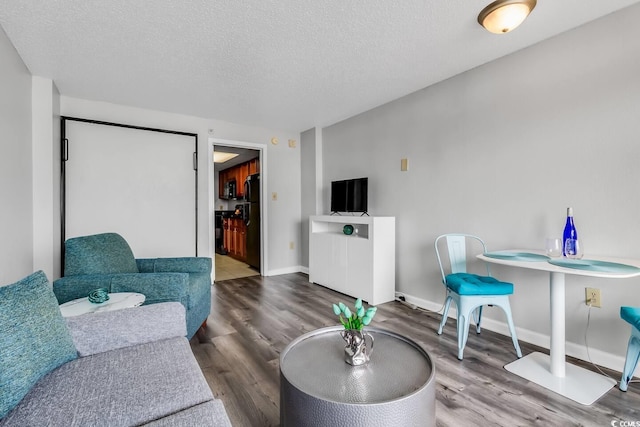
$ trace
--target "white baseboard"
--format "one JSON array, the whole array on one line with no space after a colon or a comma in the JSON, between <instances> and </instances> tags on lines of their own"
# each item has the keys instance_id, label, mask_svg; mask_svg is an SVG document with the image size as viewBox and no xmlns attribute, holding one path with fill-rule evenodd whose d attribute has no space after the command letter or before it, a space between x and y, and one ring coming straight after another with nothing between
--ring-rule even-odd
<instances>
[{"instance_id":1,"label":"white baseboard","mask_svg":"<svg viewBox=\"0 0 640 427\"><path fill-rule=\"evenodd\" d=\"M301 272L305 272L302 270L306 267L298 266L291 266L293 267L289 267L283 268L270 270L265 273L265 276L272 276L286 274L296 273ZM307 274L308 272L308 267L307 269Z\"/></svg>"},{"instance_id":2,"label":"white baseboard","mask_svg":"<svg viewBox=\"0 0 640 427\"><path fill-rule=\"evenodd\" d=\"M592 362L596 364L616 371L621 372L624 366L625 361L625 357L612 354L601 350L590 348L589 353ZM549 349L550 345L550 336L516 326L516 331L519 340ZM443 304L419 298L400 292L396 292L396 295L402 294L405 298L405 302L432 312L441 312ZM506 323L484 317L482 321L482 328L507 336L511 336ZM586 346L570 342L566 342L566 354L589 363ZM448 318L455 318L456 309L450 309ZM640 378L640 364L636 370L634 375ZM613 378L618 382L621 378Z\"/></svg>"}]
</instances>

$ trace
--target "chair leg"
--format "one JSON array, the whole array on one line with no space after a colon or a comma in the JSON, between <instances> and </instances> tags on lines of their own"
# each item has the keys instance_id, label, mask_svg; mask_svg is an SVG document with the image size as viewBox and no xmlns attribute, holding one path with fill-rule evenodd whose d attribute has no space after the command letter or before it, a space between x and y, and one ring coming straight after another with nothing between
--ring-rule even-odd
<instances>
[{"instance_id":1,"label":"chair leg","mask_svg":"<svg viewBox=\"0 0 640 427\"><path fill-rule=\"evenodd\" d=\"M640 333L637 329L633 328L631 336L629 340L626 358L623 372L619 387L621 391L627 391L628 385L634 373L640 359Z\"/></svg>"},{"instance_id":2,"label":"chair leg","mask_svg":"<svg viewBox=\"0 0 640 427\"><path fill-rule=\"evenodd\" d=\"M512 319L512 314L507 295L506 299L506 303L500 305L505 313L511 336L514 347L518 358L522 358L522 354L517 337L513 320Z\"/></svg>"},{"instance_id":3,"label":"chair leg","mask_svg":"<svg viewBox=\"0 0 640 427\"><path fill-rule=\"evenodd\" d=\"M463 353L467 342L471 317L478 307L477 301L462 297L459 299L458 314L458 327L457 331L458 335L458 359L463 361Z\"/></svg>"},{"instance_id":4,"label":"chair leg","mask_svg":"<svg viewBox=\"0 0 640 427\"><path fill-rule=\"evenodd\" d=\"M463 311L459 309L458 314L457 336L458 338L458 359L463 361L463 354L466 344L468 336L469 322L469 316L472 314L469 312Z\"/></svg>"},{"instance_id":5,"label":"chair leg","mask_svg":"<svg viewBox=\"0 0 640 427\"><path fill-rule=\"evenodd\" d=\"M479 334L481 333L481 322L482 316L483 306L479 306L474 312L474 317L476 321L476 333Z\"/></svg>"},{"instance_id":6,"label":"chair leg","mask_svg":"<svg viewBox=\"0 0 640 427\"><path fill-rule=\"evenodd\" d=\"M440 335L442 334L444 326L445 326L448 316L448 314L452 299L451 295L447 295L441 321L439 327L437 334Z\"/></svg>"}]
</instances>

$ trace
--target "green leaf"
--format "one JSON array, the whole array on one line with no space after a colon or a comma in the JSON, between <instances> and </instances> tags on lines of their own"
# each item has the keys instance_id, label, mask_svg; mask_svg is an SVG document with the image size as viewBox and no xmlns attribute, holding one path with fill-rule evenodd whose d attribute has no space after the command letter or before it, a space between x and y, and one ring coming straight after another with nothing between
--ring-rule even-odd
<instances>
[{"instance_id":1,"label":"green leaf","mask_svg":"<svg viewBox=\"0 0 640 427\"><path fill-rule=\"evenodd\" d=\"M362 307L362 300L359 298L358 298L355 303L355 308L358 309Z\"/></svg>"}]
</instances>

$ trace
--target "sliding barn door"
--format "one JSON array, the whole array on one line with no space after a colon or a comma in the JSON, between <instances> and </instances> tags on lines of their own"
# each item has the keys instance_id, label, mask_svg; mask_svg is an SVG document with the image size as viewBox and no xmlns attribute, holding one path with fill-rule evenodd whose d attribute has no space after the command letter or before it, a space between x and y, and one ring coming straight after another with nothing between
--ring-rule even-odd
<instances>
[{"instance_id":1,"label":"sliding barn door","mask_svg":"<svg viewBox=\"0 0 640 427\"><path fill-rule=\"evenodd\" d=\"M63 126L67 152L63 167L64 181L63 230L64 238L107 232L117 232L127 240L137 258L192 256L196 255L197 236L196 223L196 193L197 173L194 169L194 154L197 148L195 135L171 133L65 118Z\"/></svg>"}]
</instances>

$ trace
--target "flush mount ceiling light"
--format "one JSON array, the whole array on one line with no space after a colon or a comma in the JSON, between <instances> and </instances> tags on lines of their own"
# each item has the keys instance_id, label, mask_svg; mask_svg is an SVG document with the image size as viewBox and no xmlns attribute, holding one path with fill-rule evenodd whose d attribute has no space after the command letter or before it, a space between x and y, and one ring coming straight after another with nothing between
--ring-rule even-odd
<instances>
[{"instance_id":1,"label":"flush mount ceiling light","mask_svg":"<svg viewBox=\"0 0 640 427\"><path fill-rule=\"evenodd\" d=\"M479 24L489 31L496 34L503 34L511 31L520 25L534 8L537 2L536 0L497 0L490 4L481 11L478 17Z\"/></svg>"},{"instance_id":2,"label":"flush mount ceiling light","mask_svg":"<svg viewBox=\"0 0 640 427\"><path fill-rule=\"evenodd\" d=\"M213 155L214 161L214 163L223 163L233 158L238 156L238 154L236 153L223 152L219 151L214 151Z\"/></svg>"}]
</instances>

